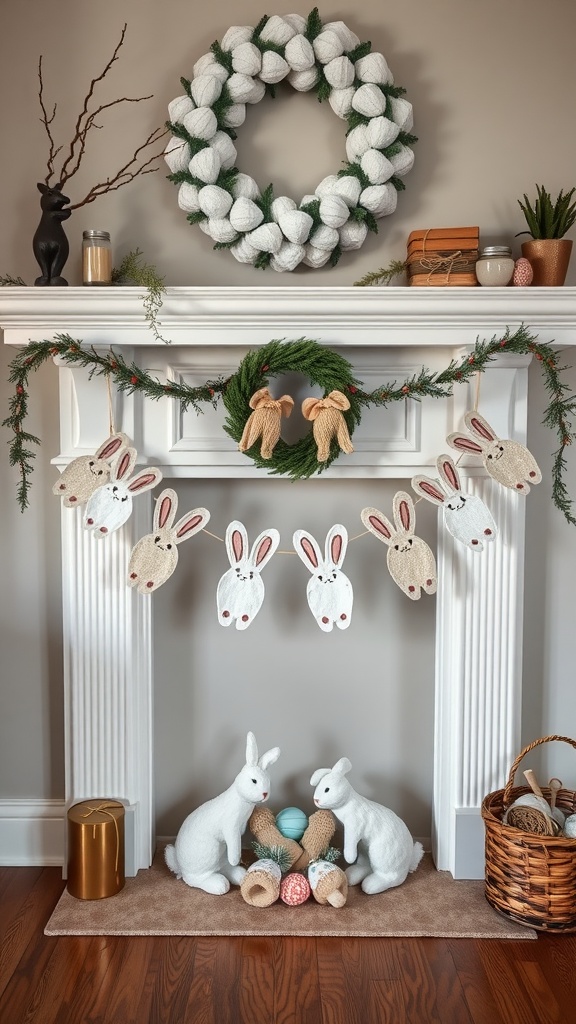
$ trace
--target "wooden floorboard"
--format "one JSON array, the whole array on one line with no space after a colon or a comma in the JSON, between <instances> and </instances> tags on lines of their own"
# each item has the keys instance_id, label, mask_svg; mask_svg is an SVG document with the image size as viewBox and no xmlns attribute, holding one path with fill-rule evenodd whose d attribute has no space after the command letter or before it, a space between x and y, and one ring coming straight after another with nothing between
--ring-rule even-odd
<instances>
[{"instance_id":1,"label":"wooden floorboard","mask_svg":"<svg viewBox=\"0 0 576 1024\"><path fill-rule=\"evenodd\" d=\"M245 937L45 937L43 930L64 886L58 868L1 868L0 877L0 1024L572 1024L576 1019L576 935L540 935L537 941L411 938Z\"/></svg>"}]
</instances>

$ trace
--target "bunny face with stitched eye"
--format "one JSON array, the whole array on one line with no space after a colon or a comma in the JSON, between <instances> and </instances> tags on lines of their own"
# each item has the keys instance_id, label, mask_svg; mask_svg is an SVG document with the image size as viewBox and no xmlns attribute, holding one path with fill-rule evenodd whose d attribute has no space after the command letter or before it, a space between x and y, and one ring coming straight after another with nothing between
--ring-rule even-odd
<instances>
[{"instance_id":1,"label":"bunny face with stitched eye","mask_svg":"<svg viewBox=\"0 0 576 1024\"><path fill-rule=\"evenodd\" d=\"M153 532L140 539L133 549L128 566L128 586L137 587L139 594L151 593L168 580L175 570L179 558L178 545L205 528L210 519L210 512L204 508L198 508L189 512L174 525L178 502L176 491L167 487L159 496L155 506L153 521Z\"/></svg>"},{"instance_id":2,"label":"bunny face with stitched eye","mask_svg":"<svg viewBox=\"0 0 576 1024\"><path fill-rule=\"evenodd\" d=\"M334 624L340 629L346 629L350 625L353 601L353 592L351 582L341 569L347 549L348 535L344 526L336 523L326 536L324 557L315 538L304 530L296 530L293 536L293 543L296 552L313 577L308 581L306 593L310 609L320 628L326 632L332 631Z\"/></svg>"},{"instance_id":3,"label":"bunny face with stitched eye","mask_svg":"<svg viewBox=\"0 0 576 1024\"><path fill-rule=\"evenodd\" d=\"M435 594L437 587L437 578L436 565L433 553L425 541L414 535L415 525L415 515L414 504L408 492L398 491L393 500L394 525L376 508L366 508L362 510L361 517L364 526L380 540L388 546L387 563L390 574L396 583L411 600L419 600L422 590L428 594Z\"/></svg>"},{"instance_id":4,"label":"bunny face with stitched eye","mask_svg":"<svg viewBox=\"0 0 576 1024\"><path fill-rule=\"evenodd\" d=\"M482 551L486 542L493 541L497 535L497 528L489 509L478 495L462 492L458 471L452 459L447 455L441 455L437 460L437 467L441 480L418 475L412 479L412 486L416 493L426 500L441 507L444 514L444 522L447 529L456 539L475 551Z\"/></svg>"},{"instance_id":5,"label":"bunny face with stitched eye","mask_svg":"<svg viewBox=\"0 0 576 1024\"><path fill-rule=\"evenodd\" d=\"M524 445L510 439L500 439L485 419L476 412L468 412L464 418L468 434L456 432L449 435L447 441L452 447L461 452L481 457L486 471L499 483L525 495L529 493L531 485L541 483L542 475L538 465L531 453Z\"/></svg>"},{"instance_id":6,"label":"bunny face with stitched eye","mask_svg":"<svg viewBox=\"0 0 576 1024\"><path fill-rule=\"evenodd\" d=\"M111 470L110 463L120 450L129 445L129 440L125 434L113 434L100 447L94 455L88 455L80 456L72 461L64 470L52 489L53 494L62 497L64 506L69 507L77 507L86 503L97 488L109 481Z\"/></svg>"},{"instance_id":7,"label":"bunny face with stitched eye","mask_svg":"<svg viewBox=\"0 0 576 1024\"><path fill-rule=\"evenodd\" d=\"M100 538L113 532L122 526L130 517L133 505L133 496L144 492L155 486L162 478L162 473L156 467L145 467L133 476L131 474L136 462L137 452L132 446L121 450L112 465L110 482L98 488L91 496L86 506L83 521L85 529L92 531L95 536Z\"/></svg>"},{"instance_id":8,"label":"bunny face with stitched eye","mask_svg":"<svg viewBox=\"0 0 576 1024\"><path fill-rule=\"evenodd\" d=\"M265 593L264 583L261 578L261 571L270 560L278 547L280 536L278 531L271 528L263 531L255 540L249 552L247 532L243 524L234 520L228 527L226 533L226 546L231 568L221 577L217 590L217 601L218 617L221 625L228 626L235 622L236 629L243 630L249 626L262 606Z\"/></svg>"}]
</instances>

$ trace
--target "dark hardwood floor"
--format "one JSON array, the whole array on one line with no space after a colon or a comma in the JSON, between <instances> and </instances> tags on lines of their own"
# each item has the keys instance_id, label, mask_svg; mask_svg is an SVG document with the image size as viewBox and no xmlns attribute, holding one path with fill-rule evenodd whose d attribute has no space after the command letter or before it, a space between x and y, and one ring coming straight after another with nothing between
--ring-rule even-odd
<instances>
[{"instance_id":1,"label":"dark hardwood floor","mask_svg":"<svg viewBox=\"0 0 576 1024\"><path fill-rule=\"evenodd\" d=\"M64 886L59 868L0 868L0 1024L253 1024L426 1024L433 1021L443 1024L573 1024L576 1020L576 935L542 936L536 941L413 939L118 937L44 937L43 930Z\"/></svg>"}]
</instances>

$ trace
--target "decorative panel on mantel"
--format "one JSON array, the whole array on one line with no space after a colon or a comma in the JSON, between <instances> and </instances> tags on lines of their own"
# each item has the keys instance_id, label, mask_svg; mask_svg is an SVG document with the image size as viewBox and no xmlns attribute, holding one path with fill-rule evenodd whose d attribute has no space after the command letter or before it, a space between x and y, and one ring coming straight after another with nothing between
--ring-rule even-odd
<instances>
[{"instance_id":1,"label":"decorative panel on mantel","mask_svg":"<svg viewBox=\"0 0 576 1024\"><path fill-rule=\"evenodd\" d=\"M541 340L563 346L576 344L576 289L307 288L288 287L168 289L160 315L162 335L173 343L167 346L155 342L145 322L141 290L134 288L5 288L0 291L0 321L6 344L18 345L64 332L90 346L121 348L126 357L164 377L195 383L234 370L246 350L274 339L294 340L304 336L340 350L369 388L388 379L403 378L416 367L441 368L480 338L489 338L525 323ZM431 828L436 865L460 877L484 877L483 831L479 808L483 794L500 785L519 748L520 721L525 500L495 484L479 468L460 464L467 485L489 501L501 528L502 542L480 558L460 547L440 527L437 550L439 577L436 636L434 789ZM149 865L154 844L152 720L153 711L152 598L124 592L122 580L130 545L150 520L151 503L142 498L137 517L95 558L94 539L78 528L77 512L63 509L63 612L65 647L66 800L70 802L103 787L133 808L134 837L129 856L134 870ZM143 461L160 465L167 477L265 478L221 430L222 411L183 414L172 400L144 403L139 395L115 397L115 425L133 438ZM472 386L458 388L452 400L400 404L387 410L367 412L354 436L355 455L338 459L326 477L389 477L407 480L418 471L429 473L449 431L461 425L463 414L475 401ZM61 451L54 461L59 467L99 444L109 428L105 382L59 363ZM526 440L528 357L507 356L496 360L481 378L481 411L502 435ZM309 391L306 381L294 380L295 395Z\"/></svg>"}]
</instances>

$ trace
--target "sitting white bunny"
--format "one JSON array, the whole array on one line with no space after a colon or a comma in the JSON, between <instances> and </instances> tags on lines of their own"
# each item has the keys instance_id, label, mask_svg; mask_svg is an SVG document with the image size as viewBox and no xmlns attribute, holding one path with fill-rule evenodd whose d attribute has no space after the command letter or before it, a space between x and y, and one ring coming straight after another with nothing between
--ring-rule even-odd
<instances>
[{"instance_id":1,"label":"sitting white bunny","mask_svg":"<svg viewBox=\"0 0 576 1024\"><path fill-rule=\"evenodd\" d=\"M414 841L405 823L391 810L358 794L345 777L352 767L348 758L343 757L330 769L323 768L315 771L309 782L315 787L314 802L317 807L332 810L337 819L344 825L344 858L351 866L345 871L350 886L362 882L362 890L368 894L374 894L402 884L409 873L415 870L424 854L422 844Z\"/></svg>"},{"instance_id":2,"label":"sitting white bunny","mask_svg":"<svg viewBox=\"0 0 576 1024\"><path fill-rule=\"evenodd\" d=\"M229 891L230 883L240 885L247 870L240 865L241 851L241 839L255 805L266 802L270 792L270 780L266 769L278 759L280 752L278 746L268 750L259 760L256 739L250 731L247 735L246 763L227 790L194 810L184 821L179 831L174 845L170 844L165 849L165 859L169 868L189 886L199 888L211 894L223 894Z\"/></svg>"}]
</instances>

